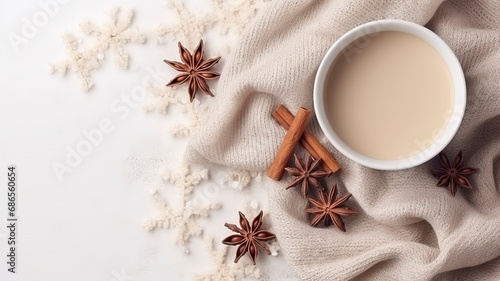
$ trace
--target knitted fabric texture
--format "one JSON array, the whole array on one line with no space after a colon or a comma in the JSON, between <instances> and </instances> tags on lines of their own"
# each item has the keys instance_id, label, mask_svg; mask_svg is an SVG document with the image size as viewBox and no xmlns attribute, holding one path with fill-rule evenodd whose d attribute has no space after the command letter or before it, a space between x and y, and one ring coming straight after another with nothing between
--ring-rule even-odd
<instances>
[{"instance_id":1,"label":"knitted fabric texture","mask_svg":"<svg viewBox=\"0 0 500 281\"><path fill-rule=\"evenodd\" d=\"M306 280L422 280L500 280L500 2L496 0L452 0L448 1L418 0L337 0L276 0L261 11L245 31L239 44L227 60L214 98L204 100L209 108L201 120L201 127L191 140L186 156L191 162L212 162L244 169L265 170L270 165L285 132L271 117L271 112L281 103L295 113L299 106L312 107L312 89L317 68L327 50L341 35L360 24L379 19L401 19L424 25L439 35L453 50L461 62L467 81L467 108L460 129L445 151L451 158L463 148L465 164L481 169L470 178L475 189L468 191L460 190L454 198L446 188L436 187L436 180L428 170L437 164L436 159L414 168L400 171L379 171L363 167L344 157L327 142L313 116L307 127L328 148L341 164L341 171L332 178L339 183L340 194L350 192L354 196L349 206L361 213L346 219L347 234L332 228L314 228L309 226L305 210L307 203L295 190L284 190L290 178L284 178L281 182L267 181L273 226L287 260L300 278Z\"/></svg>"}]
</instances>

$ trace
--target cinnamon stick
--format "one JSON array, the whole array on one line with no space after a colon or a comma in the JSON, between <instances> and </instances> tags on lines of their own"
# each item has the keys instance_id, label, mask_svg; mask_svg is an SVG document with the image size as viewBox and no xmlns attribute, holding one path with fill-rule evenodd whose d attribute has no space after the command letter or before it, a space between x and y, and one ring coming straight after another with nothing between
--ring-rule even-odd
<instances>
[{"instance_id":1,"label":"cinnamon stick","mask_svg":"<svg viewBox=\"0 0 500 281\"><path fill-rule=\"evenodd\" d=\"M340 169L340 165L338 163L328 151L316 138L313 134L306 130L305 130L302 135L300 142L303 147L316 159L321 158L324 164L328 170L334 173ZM294 116L284 105L280 105L272 114L272 115L279 124L287 130L289 130L291 124L294 120Z\"/></svg>"},{"instance_id":2,"label":"cinnamon stick","mask_svg":"<svg viewBox=\"0 0 500 281\"><path fill-rule=\"evenodd\" d=\"M298 111L296 116L291 123L282 143L279 148L273 162L269 168L268 172L268 176L273 179L279 181L281 178L285 167L292 154L305 129L310 112L308 109L301 107Z\"/></svg>"}]
</instances>

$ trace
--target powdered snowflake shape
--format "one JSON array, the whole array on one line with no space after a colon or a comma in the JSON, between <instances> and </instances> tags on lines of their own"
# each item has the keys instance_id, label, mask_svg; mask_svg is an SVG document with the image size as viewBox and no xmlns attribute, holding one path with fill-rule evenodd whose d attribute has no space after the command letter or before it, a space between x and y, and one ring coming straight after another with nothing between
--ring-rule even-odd
<instances>
[{"instance_id":1,"label":"powdered snowflake shape","mask_svg":"<svg viewBox=\"0 0 500 281\"><path fill-rule=\"evenodd\" d=\"M223 280L232 281L241 280L245 278L246 280L250 279L259 280L262 276L260 271L255 265L243 262L239 263L231 263L227 264L226 259L228 250L228 246L223 246L223 250L217 251L215 248L215 244L212 238L207 243L212 259L212 265L211 270L197 275L194 280L201 281L216 281Z\"/></svg>"},{"instance_id":2,"label":"powdered snowflake shape","mask_svg":"<svg viewBox=\"0 0 500 281\"><path fill-rule=\"evenodd\" d=\"M182 1L176 0L171 0L166 2L169 11L173 11L175 17L170 22L161 25L157 27L155 32L161 42L163 38L169 37L178 41L185 42L191 48L195 46L198 40L202 38L206 31L216 28L222 36L231 32L239 36L244 28L256 13L256 11L266 4L270 0L210 0L208 7L203 10L189 11L184 5Z\"/></svg>"},{"instance_id":3,"label":"powdered snowflake shape","mask_svg":"<svg viewBox=\"0 0 500 281\"><path fill-rule=\"evenodd\" d=\"M96 53L97 53L95 49L86 50L74 36L70 34L64 34L62 38L63 38L64 45L68 53L68 58L58 63L51 65L51 70L53 74L56 70L57 71L65 75L69 70L76 72L81 82L81 87L86 91L93 87L94 84L92 80L90 75L90 71L94 69L99 67L99 64Z\"/></svg>"},{"instance_id":4,"label":"powdered snowflake shape","mask_svg":"<svg viewBox=\"0 0 500 281\"><path fill-rule=\"evenodd\" d=\"M167 114L167 109L172 105L179 106L188 118L188 122L175 122L170 129L171 134L175 137L185 137L189 136L199 127L200 121L200 113L207 108L200 104L199 100L194 100L192 104L185 97L185 93L180 93L178 89L162 86L154 85L149 85L147 89L152 99L145 105L145 110L149 112L158 112Z\"/></svg>"},{"instance_id":5,"label":"powdered snowflake shape","mask_svg":"<svg viewBox=\"0 0 500 281\"><path fill-rule=\"evenodd\" d=\"M111 50L115 54L117 63L123 70L128 67L129 56L124 51L123 46L127 43L145 43L145 37L138 32L130 29L133 17L133 10L126 10L124 20L118 20L119 9L113 9L110 14L111 21L108 26L100 28L90 22L85 22L80 25L82 32L96 39L93 45L89 47L82 46L73 35L67 34L63 36L63 41L68 53L68 58L51 65L53 73L56 71L65 74L70 69L76 72L81 82L82 89L86 92L94 86L91 76L91 71L100 67L106 51Z\"/></svg>"},{"instance_id":6,"label":"powdered snowflake shape","mask_svg":"<svg viewBox=\"0 0 500 281\"><path fill-rule=\"evenodd\" d=\"M137 31L130 28L134 15L133 11L129 9L124 12L124 16L122 20L118 20L119 9L117 8L110 11L110 24L107 26L99 27L89 21L85 22L80 25L82 31L89 36L95 37L97 44L97 49L101 51L110 50L113 52L116 57L117 64L123 69L127 69L128 67L129 55L125 53L123 46L127 43L144 43L147 39Z\"/></svg>"},{"instance_id":7,"label":"powdered snowflake shape","mask_svg":"<svg viewBox=\"0 0 500 281\"><path fill-rule=\"evenodd\" d=\"M146 111L150 112L154 112L167 113L167 110L170 105L176 105L180 106L184 112L188 112L188 101L185 97L185 93L183 91L181 96L179 89L175 88L155 85L148 85L146 88L151 95L152 99L147 103L145 107Z\"/></svg>"},{"instance_id":8,"label":"powdered snowflake shape","mask_svg":"<svg viewBox=\"0 0 500 281\"><path fill-rule=\"evenodd\" d=\"M208 180L208 170L204 169L197 173L192 173L188 165L184 165L182 169L178 172L173 174L169 172L164 175L164 180L180 188L183 194L177 198L179 202L179 206L178 210L174 210L168 206L166 202L157 191L152 191L153 199L161 214L157 217L148 219L144 227L149 231L159 228L169 229L172 228L177 230L176 244L182 248L187 253L189 253L188 243L192 237L201 237L203 233L203 228L195 222L201 217L207 217L210 211L221 208L219 204L210 202L199 206L194 204L190 198L195 186L199 185L204 180Z\"/></svg>"},{"instance_id":9,"label":"powdered snowflake shape","mask_svg":"<svg viewBox=\"0 0 500 281\"><path fill-rule=\"evenodd\" d=\"M184 196L189 196L193 191L195 186L199 185L203 180L208 180L208 169L202 169L196 173L192 173L190 165L184 164L177 172L173 173L170 171L166 171L163 176L163 180L175 185L184 191Z\"/></svg>"},{"instance_id":10,"label":"powdered snowflake shape","mask_svg":"<svg viewBox=\"0 0 500 281\"><path fill-rule=\"evenodd\" d=\"M183 137L190 136L195 130L199 128L200 123L201 119L200 118L200 113L206 108L199 104L199 100L194 100L194 105L192 102L186 107L187 111L186 110L189 120L187 124L180 123L176 124L172 127L171 132L174 136L179 137Z\"/></svg>"},{"instance_id":11,"label":"powdered snowflake shape","mask_svg":"<svg viewBox=\"0 0 500 281\"><path fill-rule=\"evenodd\" d=\"M221 35L225 35L230 32L240 35L244 28L255 15L257 11L266 4L270 0L234 0L230 1L224 0L210 0L214 9L213 13L211 13L211 19L213 17L214 25L218 30Z\"/></svg>"},{"instance_id":12,"label":"powdered snowflake shape","mask_svg":"<svg viewBox=\"0 0 500 281\"><path fill-rule=\"evenodd\" d=\"M164 37L169 37L178 41L187 43L187 47L194 47L198 42L207 28L213 25L213 19L204 11L199 10L194 12L192 12L185 7L182 1L175 0L166 2L168 10L174 13L174 20L166 24L161 25L156 28L155 33L161 43Z\"/></svg>"}]
</instances>

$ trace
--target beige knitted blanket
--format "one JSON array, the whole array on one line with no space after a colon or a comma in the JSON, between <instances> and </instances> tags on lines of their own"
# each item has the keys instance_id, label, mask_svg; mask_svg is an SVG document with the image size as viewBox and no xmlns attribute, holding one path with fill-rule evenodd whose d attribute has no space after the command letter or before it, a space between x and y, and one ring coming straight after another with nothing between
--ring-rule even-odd
<instances>
[{"instance_id":1,"label":"beige knitted blanket","mask_svg":"<svg viewBox=\"0 0 500 281\"><path fill-rule=\"evenodd\" d=\"M193 162L211 162L248 169L265 170L272 161L285 132L271 117L271 113L281 102L294 112L301 105L312 109L312 93L315 74L321 60L328 48L344 33L356 26L373 20L390 18L412 21L430 28L449 44L461 62L466 76L468 93L466 112L460 130L445 151L452 157L463 148L466 164L481 170L470 178L474 191L460 190L454 198L446 188L435 187L436 181L429 171L435 160L408 170L384 172L363 167L344 157L327 142L313 116L307 126L327 147L341 164L342 170L330 179L340 184L340 194L347 192L354 194L348 205L361 213L346 219L346 234L335 228L314 228L309 225L305 210L307 202L296 190L284 190L291 178L285 177L281 182L265 181L269 189L271 220L285 257L300 278L306 280L500 280L500 0L273 0L248 27L233 53L228 57L214 98L205 100L209 108L199 130L191 141L186 157Z\"/></svg>"}]
</instances>

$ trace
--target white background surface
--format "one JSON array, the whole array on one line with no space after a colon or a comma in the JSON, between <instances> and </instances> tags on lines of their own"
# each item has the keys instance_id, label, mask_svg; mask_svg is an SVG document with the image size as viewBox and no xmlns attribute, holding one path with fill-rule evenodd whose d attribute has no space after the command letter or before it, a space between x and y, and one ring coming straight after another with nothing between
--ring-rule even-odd
<instances>
[{"instance_id":1,"label":"white background surface","mask_svg":"<svg viewBox=\"0 0 500 281\"><path fill-rule=\"evenodd\" d=\"M175 244L175 230L162 228L148 233L142 226L148 217L159 215L159 210L154 206L149 189L159 189L165 199L175 195L175 189L168 189L160 178L164 169L175 169L181 165L186 138L173 138L168 131L172 123L186 117L180 110L172 108L165 114L145 112L142 103L130 109L130 115L125 117L111 110L111 104L127 95L148 75L147 69L157 69L170 78L176 73L161 61L166 58L177 60L178 54L175 40L159 46L151 30L166 21L167 10L159 1L80 1L74 0L60 6L60 10L24 44L16 52L6 36L11 32L20 34L24 18L30 18L41 9L37 1L1 1L0 132L0 181L5 187L7 165L16 165L18 172L18 262L16 275L8 273L6 263L2 262L0 268L0 280L46 281L53 280L117 280L190 280L194 273L209 269L211 258L201 238L192 239L189 256ZM49 64L67 57L60 36L65 32L80 35L78 24L87 19L99 24L107 20L106 12L115 6L133 8L136 14L133 24L148 38L147 44L129 44L124 48L131 56L129 71L120 70L111 57L106 57L101 68L92 74L96 86L88 93L82 92L74 72L65 77L50 74ZM245 202L255 200L266 210L267 192L256 184L243 192L221 187L214 196L224 206L209 218L200 220L206 233L219 241L232 233L222 226L227 221L237 224L237 213ZM51 165L55 161L64 163L68 147L75 148L80 141L85 139L82 131L96 129L104 118L110 118L115 128L113 132L105 135L102 144L95 147L72 172L64 175L62 181L58 180ZM292 277L282 255L275 257L262 255L258 259L262 273L271 280L288 280ZM7 214L6 187L0 190L0 260L6 260L7 238L6 220ZM215 50L220 42L214 35L207 35L208 47ZM236 249L231 247L227 262L232 262ZM224 64L223 59L215 70L221 71ZM216 82L210 85L216 94ZM249 262L245 256L242 261ZM208 55L217 53L208 51Z\"/></svg>"}]
</instances>

